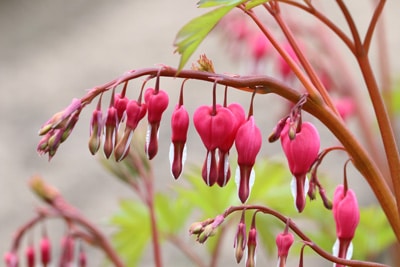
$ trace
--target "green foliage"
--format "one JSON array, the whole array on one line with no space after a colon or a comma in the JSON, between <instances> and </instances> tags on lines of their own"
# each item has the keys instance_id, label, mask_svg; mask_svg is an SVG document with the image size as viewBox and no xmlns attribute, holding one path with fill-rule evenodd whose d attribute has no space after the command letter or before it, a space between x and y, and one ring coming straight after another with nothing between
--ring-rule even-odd
<instances>
[{"instance_id":1,"label":"green foliage","mask_svg":"<svg viewBox=\"0 0 400 267\"><path fill-rule=\"evenodd\" d=\"M149 216L147 209L142 203L129 200L125 200L120 202L120 210L118 214L114 215L111 219L111 223L118 228L118 232L114 234L112 239L116 249L123 258L127 266L136 266L142 255L149 241L151 236Z\"/></svg>"},{"instance_id":2,"label":"green foliage","mask_svg":"<svg viewBox=\"0 0 400 267\"><path fill-rule=\"evenodd\" d=\"M200 44L210 32L223 17L236 6L246 1L244 0L204 0L199 2L199 7L208 7L219 6L219 7L205 14L193 19L181 28L176 37L174 42L174 46L176 46L176 50L181 56L181 57L178 69L181 70L195 51Z\"/></svg>"},{"instance_id":3,"label":"green foliage","mask_svg":"<svg viewBox=\"0 0 400 267\"><path fill-rule=\"evenodd\" d=\"M396 114L400 112L400 80L398 80L395 84L394 88L393 89L392 94L390 98L391 99L387 99L388 101L392 101L393 112L397 113Z\"/></svg>"},{"instance_id":4,"label":"green foliage","mask_svg":"<svg viewBox=\"0 0 400 267\"><path fill-rule=\"evenodd\" d=\"M189 219L193 212L196 212L196 217L199 221L217 216L233 205L240 205L237 195L237 190L233 178L224 189L217 186L208 187L200 176L201 170L197 167L193 167L190 172L187 172L179 185L173 188L173 192L158 193L155 198L155 203L157 223L162 241L167 241L167 237L173 235L178 236L189 231L186 227L192 223ZM290 191L290 182L291 176L286 165L266 160L259 160L255 167L256 179L249 199L247 204L258 204L267 206L291 218L314 242L327 251L331 251L335 238L335 226L331 211L324 208L322 202L317 195L317 200L308 203L304 211L300 214L296 211ZM123 256L128 266L136 266L151 237L148 211L146 205L138 200L123 200L120 205L120 211L111 219L111 223L119 228L113 239L119 253ZM396 240L381 209L376 206L361 208L361 219L354 241L354 259L366 259L382 251ZM258 235L266 253L272 256L276 254L275 236L284 229L284 223L270 216L259 213L257 217L257 225ZM216 235L208 239L206 243L208 251L212 253L220 237L220 230ZM231 217L221 226L226 227L236 227L240 214ZM333 194L334 186L327 179L320 179L328 191L328 196ZM302 243L296 242L292 249L291 255L298 255ZM246 226L250 226L252 212L246 211ZM306 253L310 253L313 251L307 248ZM197 245L193 240L193 246Z\"/></svg>"},{"instance_id":5,"label":"green foliage","mask_svg":"<svg viewBox=\"0 0 400 267\"><path fill-rule=\"evenodd\" d=\"M251 9L257 6L265 3L269 1L270 0L251 0L247 2L245 7L246 7L247 10Z\"/></svg>"}]
</instances>

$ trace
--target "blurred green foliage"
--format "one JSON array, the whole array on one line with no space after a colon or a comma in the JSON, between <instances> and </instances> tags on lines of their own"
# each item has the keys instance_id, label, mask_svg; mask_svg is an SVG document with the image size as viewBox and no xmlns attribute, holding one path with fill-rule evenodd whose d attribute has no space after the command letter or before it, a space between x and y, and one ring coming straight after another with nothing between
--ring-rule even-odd
<instances>
[{"instance_id":1,"label":"blurred green foliage","mask_svg":"<svg viewBox=\"0 0 400 267\"><path fill-rule=\"evenodd\" d=\"M217 216L233 205L239 205L234 177L224 189L217 186L207 187L200 176L201 170L197 167L193 167L181 179L181 183L173 187L173 191L158 193L155 198L155 203L158 227L163 241L168 240L167 236L178 235L188 236L186 227L192 223L190 219L195 215L198 221ZM330 252L335 240L335 226L331 212L325 208L317 194L317 199L307 203L304 213L298 214L294 206L294 202L290 192L290 174L285 165L263 159L255 166L256 180L247 204L258 204L265 205L293 219L314 242L324 249ZM111 218L111 223L118 228L113 240L119 253L123 256L128 266L136 266L151 238L151 233L149 227L149 214L144 204L138 200L121 200L119 212ZM381 209L377 206L370 206L361 208L361 220L353 241L354 247L353 259L366 259L380 253L396 240ZM276 235L284 229L284 223L270 216L263 214L257 214L257 228L259 239L265 252L272 257L276 253L275 242ZM228 217L223 225L235 229L240 218L240 213ZM217 235L208 239L206 243L210 256L214 249L216 243L221 236ZM327 179L322 179L321 182L327 190L328 196L332 196L335 186ZM298 257L302 242L295 242L289 257ZM252 211L247 211L246 216L247 222L246 224L249 228ZM197 245L193 239L193 249ZM262 253L263 249L259 249L257 253ZM230 237L233 243L234 236ZM309 248L306 252L312 252Z\"/></svg>"}]
</instances>

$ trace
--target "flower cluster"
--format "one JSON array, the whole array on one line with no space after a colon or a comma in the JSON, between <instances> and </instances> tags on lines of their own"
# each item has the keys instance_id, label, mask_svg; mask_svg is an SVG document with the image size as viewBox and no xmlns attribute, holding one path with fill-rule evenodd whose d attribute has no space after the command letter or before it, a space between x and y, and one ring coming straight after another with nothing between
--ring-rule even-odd
<instances>
[{"instance_id":1,"label":"flower cluster","mask_svg":"<svg viewBox=\"0 0 400 267\"><path fill-rule=\"evenodd\" d=\"M74 237L69 234L65 234L62 238L60 242L60 251L59 262L59 266L73 266L83 267L87 266L87 260L86 253L83 248L81 242L77 243ZM25 257L25 265L23 266L32 267L37 266L38 262L42 266L48 266L56 260L52 258L52 245L45 229L42 233L42 237L36 248L32 241L26 246L24 255ZM4 261L6 267L18 267L20 264L20 260L18 256L18 248L16 247L4 254ZM36 254L38 249L39 255Z\"/></svg>"}]
</instances>

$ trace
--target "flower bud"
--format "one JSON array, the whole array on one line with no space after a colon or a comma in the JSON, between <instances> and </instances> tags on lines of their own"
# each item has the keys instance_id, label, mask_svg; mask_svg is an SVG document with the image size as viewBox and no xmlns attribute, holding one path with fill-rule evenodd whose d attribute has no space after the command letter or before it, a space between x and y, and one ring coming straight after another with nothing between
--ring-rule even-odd
<instances>
[{"instance_id":1,"label":"flower bud","mask_svg":"<svg viewBox=\"0 0 400 267\"><path fill-rule=\"evenodd\" d=\"M28 245L28 246L25 251L25 255L27 264L28 267L34 267L35 265L35 251L32 245Z\"/></svg>"},{"instance_id":2,"label":"flower bud","mask_svg":"<svg viewBox=\"0 0 400 267\"><path fill-rule=\"evenodd\" d=\"M284 232L281 233L277 235L276 239L276 243L278 250L278 266L280 267L284 267L285 265L289 250L292 245L294 241L294 237L292 233L288 232L288 228L286 227Z\"/></svg>"},{"instance_id":3,"label":"flower bud","mask_svg":"<svg viewBox=\"0 0 400 267\"><path fill-rule=\"evenodd\" d=\"M248 237L247 248L247 256L246 267L255 267L256 263L256 257L257 237L257 231L255 227L256 226L252 226L249 231Z\"/></svg>"},{"instance_id":4,"label":"flower bud","mask_svg":"<svg viewBox=\"0 0 400 267\"><path fill-rule=\"evenodd\" d=\"M245 248L246 248L247 237L246 233L245 216L245 212L243 211L241 219L238 225L237 230L235 237L234 245L235 251L235 256L237 263L241 263L240 262L243 256Z\"/></svg>"},{"instance_id":5,"label":"flower bud","mask_svg":"<svg viewBox=\"0 0 400 267\"><path fill-rule=\"evenodd\" d=\"M40 248L41 262L43 266L48 266L51 260L51 245L50 241L47 236L48 235L44 235L41 240L40 243Z\"/></svg>"},{"instance_id":6,"label":"flower bud","mask_svg":"<svg viewBox=\"0 0 400 267\"><path fill-rule=\"evenodd\" d=\"M16 256L15 252L8 252L4 254L4 259L6 266L7 267L18 267L19 263L17 255Z\"/></svg>"}]
</instances>

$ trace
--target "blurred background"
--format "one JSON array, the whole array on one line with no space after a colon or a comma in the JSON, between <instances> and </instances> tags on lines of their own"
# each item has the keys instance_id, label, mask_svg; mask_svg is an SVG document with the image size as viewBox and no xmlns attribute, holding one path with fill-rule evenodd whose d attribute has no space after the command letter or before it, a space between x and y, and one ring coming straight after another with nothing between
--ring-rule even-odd
<instances>
[{"instance_id":1,"label":"blurred background","mask_svg":"<svg viewBox=\"0 0 400 267\"><path fill-rule=\"evenodd\" d=\"M103 170L87 149L87 142L89 133L90 107L83 112L73 134L60 148L50 164L45 157L39 157L35 151L39 139L37 133L41 125L56 112L68 105L73 97L82 97L87 89L104 83L131 69L154 66L160 63L177 67L179 59L172 45L176 34L181 27L192 18L205 12L195 7L195 1L181 0L123 1L52 1L48 0L26 1L15 0L11 1L0 1L0 200L0 255L7 250L14 232L17 227L33 216L35 207L40 204L27 188L27 179L37 173L60 190L67 200L80 209L91 219L107 231L111 231L107 218L116 211L119 199L132 197L132 193ZM400 37L398 33L400 1L388 1L384 14L390 58L390 71L395 78L400 71ZM197 59L199 53L206 53L214 62L217 72L237 73L244 69L220 48L224 37L213 35L204 42L191 60ZM277 120L277 116L282 110L276 96L256 98L256 108L260 110L256 117L265 135L269 134ZM165 141L154 164L161 175L158 185L160 190L173 182L173 178L164 175L170 164L166 161L169 141ZM367 25L371 10L370 1L347 1L359 25ZM205 152L192 126L188 162L201 164ZM162 78L162 85L170 94L171 103L168 112L173 110L181 82ZM201 93L191 97L187 92L190 113L197 105L211 103L209 95ZM366 202L374 199L359 176L361 199ZM334 3L325 3L324 10L334 10L330 15L344 25ZM261 154L272 157L279 148L279 144L272 144L270 148L265 145ZM229 98L233 101L240 101L248 105L249 97L245 94L236 93ZM195 90L212 89L209 84L191 82L187 86ZM165 265L170 267L174 262L174 253L164 255ZM372 48L372 61L377 66L375 44ZM160 136L168 140L169 132L161 129ZM143 261L143 266L152 266L151 257ZM132 83L129 87L140 89L141 81ZM168 130L168 120L161 126ZM136 92L131 89L130 96L136 96ZM265 100L270 104L265 112ZM299 17L290 17L294 21Z\"/></svg>"}]
</instances>

